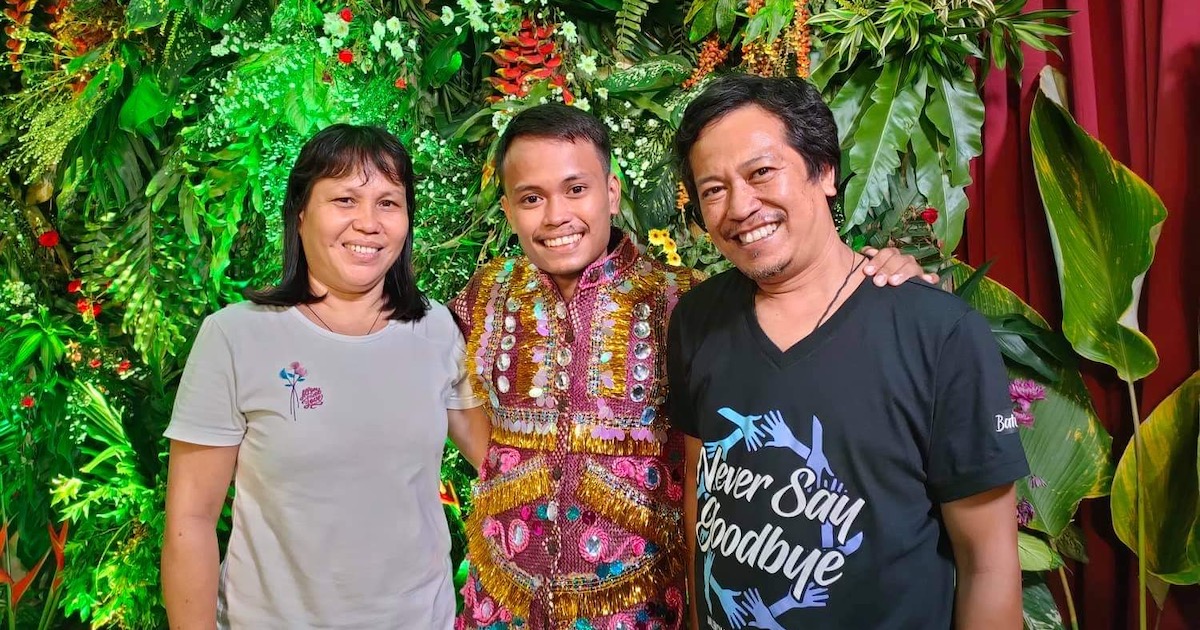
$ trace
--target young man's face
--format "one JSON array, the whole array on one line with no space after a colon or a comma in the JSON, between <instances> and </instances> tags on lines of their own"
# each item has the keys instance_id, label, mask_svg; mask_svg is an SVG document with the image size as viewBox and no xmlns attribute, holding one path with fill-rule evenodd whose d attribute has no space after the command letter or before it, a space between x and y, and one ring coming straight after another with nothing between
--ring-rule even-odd
<instances>
[{"instance_id":1,"label":"young man's face","mask_svg":"<svg viewBox=\"0 0 1200 630\"><path fill-rule=\"evenodd\" d=\"M812 179L802 156L789 145L785 125L778 117L755 105L748 105L735 110L711 123L702 130L689 155L701 213L714 244L736 267L756 282L774 283L788 279L811 265L823 252L825 246L836 234L827 199L837 193L833 170L829 169Z\"/></svg>"},{"instance_id":2,"label":"young man's face","mask_svg":"<svg viewBox=\"0 0 1200 630\"><path fill-rule=\"evenodd\" d=\"M526 136L517 139L510 145L503 163L504 194L501 203L507 218L525 253L536 266L551 276L564 294L570 293L583 270L605 254L610 236L611 219L619 210L620 186L616 176L606 171L596 148L586 140L574 141Z\"/></svg>"}]
</instances>

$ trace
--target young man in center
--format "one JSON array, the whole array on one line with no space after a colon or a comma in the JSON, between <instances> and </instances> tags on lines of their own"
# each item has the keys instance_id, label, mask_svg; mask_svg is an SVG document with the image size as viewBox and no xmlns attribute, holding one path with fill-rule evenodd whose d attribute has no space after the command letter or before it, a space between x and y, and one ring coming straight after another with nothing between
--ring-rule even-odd
<instances>
[{"instance_id":1,"label":"young man in center","mask_svg":"<svg viewBox=\"0 0 1200 630\"><path fill-rule=\"evenodd\" d=\"M832 114L814 87L802 80L731 76L715 80L687 108L675 143L684 180L716 247L736 266L684 295L670 322L668 357L672 422L688 436L684 508L698 628L717 630L741 628L1018 630L1022 624L1014 482L1028 472L1008 393L1006 371L985 319L955 296L918 281L882 291L856 273L866 260L840 240L828 203L837 193L838 135Z\"/></svg>"},{"instance_id":2,"label":"young man in center","mask_svg":"<svg viewBox=\"0 0 1200 630\"><path fill-rule=\"evenodd\" d=\"M590 114L563 105L545 104L523 111L508 124L497 149L496 168L503 189L502 206L525 255L495 260L480 269L451 305L466 339L468 365L478 391L490 399L492 439L473 497L473 511L466 524L471 571L457 628L595 629L680 628L685 622L683 541L680 502L683 496L683 440L670 426L663 407L667 394L663 351L668 317L679 297L697 282L689 269L668 267L640 253L629 237L610 226L622 198L618 179L610 170L610 141L604 126ZM887 249L874 260L880 278L896 282L923 272L913 259Z\"/></svg>"}]
</instances>

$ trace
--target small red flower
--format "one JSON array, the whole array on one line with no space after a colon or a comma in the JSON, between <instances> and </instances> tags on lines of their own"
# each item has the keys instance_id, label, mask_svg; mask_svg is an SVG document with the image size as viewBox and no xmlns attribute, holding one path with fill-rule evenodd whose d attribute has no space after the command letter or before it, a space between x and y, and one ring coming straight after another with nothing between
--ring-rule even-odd
<instances>
[{"instance_id":1,"label":"small red flower","mask_svg":"<svg viewBox=\"0 0 1200 630\"><path fill-rule=\"evenodd\" d=\"M93 302L91 305L91 314L94 319L99 316L101 312L101 305L97 302Z\"/></svg>"},{"instance_id":2,"label":"small red flower","mask_svg":"<svg viewBox=\"0 0 1200 630\"><path fill-rule=\"evenodd\" d=\"M347 23L351 22L353 18L353 14L350 8L343 8L339 13L340 17Z\"/></svg>"},{"instance_id":3,"label":"small red flower","mask_svg":"<svg viewBox=\"0 0 1200 630\"><path fill-rule=\"evenodd\" d=\"M352 51L348 49L342 49L338 54L338 59L341 63L346 64L351 64L354 60L354 55Z\"/></svg>"},{"instance_id":4,"label":"small red flower","mask_svg":"<svg viewBox=\"0 0 1200 630\"><path fill-rule=\"evenodd\" d=\"M76 304L77 311L81 314L85 314L91 310L91 303L88 299L84 298L80 298Z\"/></svg>"},{"instance_id":5,"label":"small red flower","mask_svg":"<svg viewBox=\"0 0 1200 630\"><path fill-rule=\"evenodd\" d=\"M38 236L38 242L41 247L51 248L57 246L59 243L59 233L53 229L49 231L45 232Z\"/></svg>"},{"instance_id":6,"label":"small red flower","mask_svg":"<svg viewBox=\"0 0 1200 630\"><path fill-rule=\"evenodd\" d=\"M394 84L396 88L401 90L406 89L408 85L406 80L403 76L396 79Z\"/></svg>"},{"instance_id":7,"label":"small red flower","mask_svg":"<svg viewBox=\"0 0 1200 630\"><path fill-rule=\"evenodd\" d=\"M115 369L118 374L123 374L129 370L133 366L129 360L122 360Z\"/></svg>"},{"instance_id":8,"label":"small red flower","mask_svg":"<svg viewBox=\"0 0 1200 630\"><path fill-rule=\"evenodd\" d=\"M81 291L82 281L78 279L75 279L68 282L67 291L70 293L75 293Z\"/></svg>"},{"instance_id":9,"label":"small red flower","mask_svg":"<svg viewBox=\"0 0 1200 630\"><path fill-rule=\"evenodd\" d=\"M20 402L21 406L27 409L32 408L35 404L35 399L31 396L27 395L22 398Z\"/></svg>"},{"instance_id":10,"label":"small red flower","mask_svg":"<svg viewBox=\"0 0 1200 630\"><path fill-rule=\"evenodd\" d=\"M923 211L922 211L920 216L927 224L932 225L937 221L939 215L937 209L932 207L928 207Z\"/></svg>"},{"instance_id":11,"label":"small red flower","mask_svg":"<svg viewBox=\"0 0 1200 630\"><path fill-rule=\"evenodd\" d=\"M93 358L88 363L89 367L95 369L100 368L102 364L101 360L97 358Z\"/></svg>"}]
</instances>

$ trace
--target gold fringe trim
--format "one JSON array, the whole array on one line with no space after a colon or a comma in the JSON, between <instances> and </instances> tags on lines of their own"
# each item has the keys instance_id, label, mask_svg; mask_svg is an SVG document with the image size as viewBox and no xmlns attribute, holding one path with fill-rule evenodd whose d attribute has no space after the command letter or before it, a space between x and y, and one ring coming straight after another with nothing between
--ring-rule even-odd
<instances>
[{"instance_id":1,"label":"gold fringe trim","mask_svg":"<svg viewBox=\"0 0 1200 630\"><path fill-rule=\"evenodd\" d=\"M552 615L557 622L569 622L580 617L589 618L611 615L643 604L659 597L664 590L679 580L683 564L678 554L660 552L657 557L624 572L617 578L592 582L573 582L569 578L557 581L553 592Z\"/></svg>"},{"instance_id":2,"label":"gold fringe trim","mask_svg":"<svg viewBox=\"0 0 1200 630\"><path fill-rule=\"evenodd\" d=\"M499 560L503 555L482 532L482 523L483 515L477 509L469 515L465 524L469 557L480 582L488 594L499 604L507 608L516 616L527 618L534 592L536 588L534 579L508 562Z\"/></svg>"},{"instance_id":3,"label":"gold fringe trim","mask_svg":"<svg viewBox=\"0 0 1200 630\"><path fill-rule=\"evenodd\" d=\"M537 458L520 465L507 475L476 485L472 502L474 514L495 515L549 494L554 489L550 473L541 457Z\"/></svg>"},{"instance_id":4,"label":"gold fringe trim","mask_svg":"<svg viewBox=\"0 0 1200 630\"><path fill-rule=\"evenodd\" d=\"M508 430L501 427L493 426L490 438L493 443L517 448L544 451L553 451L557 443L557 429L542 434L532 433L524 433Z\"/></svg>"},{"instance_id":5,"label":"gold fringe trim","mask_svg":"<svg viewBox=\"0 0 1200 630\"><path fill-rule=\"evenodd\" d=\"M680 548L682 523L679 510L655 504L644 497L625 482L607 471L597 470L594 464L590 464L581 478L576 492L580 501L592 507L600 515L627 530L655 543L666 553L671 553Z\"/></svg>"},{"instance_id":6,"label":"gold fringe trim","mask_svg":"<svg viewBox=\"0 0 1200 630\"><path fill-rule=\"evenodd\" d=\"M570 435L569 448L572 452L587 453L616 456L635 456L656 457L661 455L664 445L657 440L649 441L635 440L627 436L625 440L594 438L591 433L594 425L582 424L575 424Z\"/></svg>"}]
</instances>

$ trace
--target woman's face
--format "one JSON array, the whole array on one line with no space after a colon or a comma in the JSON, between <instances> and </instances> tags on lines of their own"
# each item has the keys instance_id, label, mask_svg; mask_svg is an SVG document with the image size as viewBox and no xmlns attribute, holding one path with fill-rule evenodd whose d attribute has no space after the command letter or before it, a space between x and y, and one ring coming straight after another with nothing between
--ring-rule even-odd
<instances>
[{"instance_id":1,"label":"woman's face","mask_svg":"<svg viewBox=\"0 0 1200 630\"><path fill-rule=\"evenodd\" d=\"M350 175L338 178L323 178L315 182L307 203L300 215L299 233L309 270L309 278L316 294L332 291L349 296L382 291L384 278L401 254L410 228L405 188L379 172L360 168Z\"/></svg>"}]
</instances>

